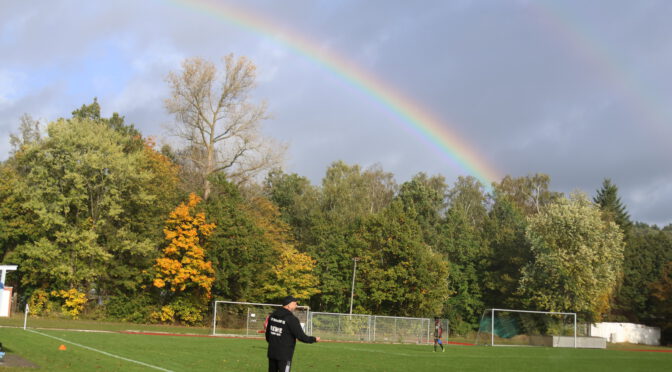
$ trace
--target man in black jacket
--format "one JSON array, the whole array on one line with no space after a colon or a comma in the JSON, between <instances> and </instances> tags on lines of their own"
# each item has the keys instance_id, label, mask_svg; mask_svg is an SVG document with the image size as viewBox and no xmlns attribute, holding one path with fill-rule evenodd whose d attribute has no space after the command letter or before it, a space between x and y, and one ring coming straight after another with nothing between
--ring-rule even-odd
<instances>
[{"instance_id":1,"label":"man in black jacket","mask_svg":"<svg viewBox=\"0 0 672 372\"><path fill-rule=\"evenodd\" d=\"M314 343L320 341L320 337L314 337L306 335L301 327L298 318L291 313L297 306L297 299L291 296L283 298L282 307L272 313L269 317L265 333L265 337L268 343L269 372L289 372L291 367L291 362L295 347L297 338L304 343Z\"/></svg>"}]
</instances>

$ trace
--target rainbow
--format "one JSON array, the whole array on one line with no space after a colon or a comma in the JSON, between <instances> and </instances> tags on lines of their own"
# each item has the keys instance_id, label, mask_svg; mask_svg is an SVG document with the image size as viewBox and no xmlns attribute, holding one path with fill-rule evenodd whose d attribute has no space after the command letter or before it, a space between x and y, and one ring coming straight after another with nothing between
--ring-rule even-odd
<instances>
[{"instance_id":1,"label":"rainbow","mask_svg":"<svg viewBox=\"0 0 672 372\"><path fill-rule=\"evenodd\" d=\"M532 1L527 4L533 18L545 29L545 33L556 40L567 52L581 63L592 69L595 77L603 82L616 96L621 98L638 120L637 125L647 125L659 134L656 138L667 146L667 140L672 132L670 132L670 116L663 108L667 106L653 95L648 93L649 89L643 87L639 79L618 63L620 59L593 35L568 12L562 8L562 2L544 1Z\"/></svg>"},{"instance_id":2,"label":"rainbow","mask_svg":"<svg viewBox=\"0 0 672 372\"><path fill-rule=\"evenodd\" d=\"M167 0L171 3L219 19L260 36L269 38L298 54L311 60L361 92L400 120L404 127L437 150L451 164L460 168L476 178L488 189L493 181L500 180L499 174L477 154L476 150L449 128L446 122L442 122L426 109L368 72L344 58L319 46L318 42L285 28L263 16L231 5L209 0Z\"/></svg>"}]
</instances>

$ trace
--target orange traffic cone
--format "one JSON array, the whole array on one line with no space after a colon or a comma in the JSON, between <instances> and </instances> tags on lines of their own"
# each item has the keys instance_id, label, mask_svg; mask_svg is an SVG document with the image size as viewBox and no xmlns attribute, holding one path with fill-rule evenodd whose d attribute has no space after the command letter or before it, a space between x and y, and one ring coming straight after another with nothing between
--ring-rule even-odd
<instances>
[{"instance_id":1,"label":"orange traffic cone","mask_svg":"<svg viewBox=\"0 0 672 372\"><path fill-rule=\"evenodd\" d=\"M66 351L66 346L63 344L61 344L58 348L58 350L64 351L65 349Z\"/></svg>"}]
</instances>

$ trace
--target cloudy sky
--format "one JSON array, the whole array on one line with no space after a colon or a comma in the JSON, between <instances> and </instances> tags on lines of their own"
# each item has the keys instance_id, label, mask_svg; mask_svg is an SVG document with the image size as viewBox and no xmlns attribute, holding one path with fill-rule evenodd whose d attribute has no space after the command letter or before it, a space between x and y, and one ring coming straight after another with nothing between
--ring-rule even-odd
<instances>
[{"instance_id":1,"label":"cloudy sky","mask_svg":"<svg viewBox=\"0 0 672 372\"><path fill-rule=\"evenodd\" d=\"M490 178L545 173L550 175L554 191L569 192L578 188L593 196L604 178L612 178L634 220L662 226L672 221L672 1L464 0L416 1L295 0L275 1L210 0L82 1L67 0L33 1L0 0L0 159L6 159L10 150L8 136L17 131L20 116L25 112L45 122L70 115L71 111L97 96L105 116L118 111L145 134L170 143L166 128L173 122L162 104L168 93L165 74L178 70L182 59L197 56L216 61L228 53L247 56L258 66L258 85L252 98L267 101L273 117L264 123L264 133L289 145L286 171L306 176L318 185L329 163L338 160L367 167L378 163L403 183L418 172L444 175L450 183L473 170L468 166L477 158ZM397 104L402 103L435 120L460 148L437 146L417 129L428 123L417 116L404 117ZM397 101L384 101L393 91ZM464 164L454 154L468 155Z\"/></svg>"}]
</instances>

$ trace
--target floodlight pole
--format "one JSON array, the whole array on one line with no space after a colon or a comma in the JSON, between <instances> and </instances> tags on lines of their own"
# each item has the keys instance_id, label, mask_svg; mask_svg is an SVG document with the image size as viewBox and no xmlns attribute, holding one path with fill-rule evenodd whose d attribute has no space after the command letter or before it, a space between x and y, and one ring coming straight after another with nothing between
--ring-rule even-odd
<instances>
[{"instance_id":1,"label":"floodlight pole","mask_svg":"<svg viewBox=\"0 0 672 372\"><path fill-rule=\"evenodd\" d=\"M356 272L356 266L357 262L359 259L358 257L354 257L353 259L354 263L353 273L351 290L350 309L349 315L350 314L352 314L353 305L354 289L355 280Z\"/></svg>"}]
</instances>

